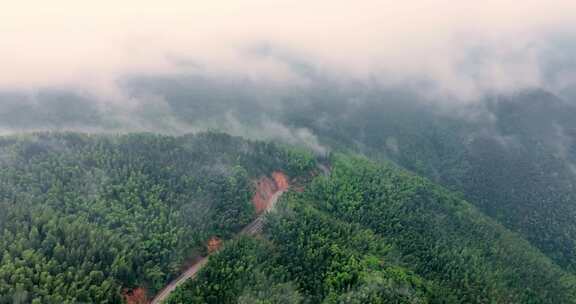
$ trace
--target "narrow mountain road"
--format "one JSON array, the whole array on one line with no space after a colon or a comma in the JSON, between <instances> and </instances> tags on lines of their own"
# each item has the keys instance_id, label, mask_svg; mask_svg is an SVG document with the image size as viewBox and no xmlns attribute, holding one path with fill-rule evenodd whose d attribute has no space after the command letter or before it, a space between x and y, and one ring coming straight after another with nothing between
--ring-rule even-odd
<instances>
[{"instance_id":1,"label":"narrow mountain road","mask_svg":"<svg viewBox=\"0 0 576 304\"><path fill-rule=\"evenodd\" d=\"M266 214L274 209L276 203L281 196L286 190L279 190L273 194L270 198L269 204L264 212L244 228L240 233L240 235L255 235L261 233L264 223Z\"/></svg>"},{"instance_id":2,"label":"narrow mountain road","mask_svg":"<svg viewBox=\"0 0 576 304\"><path fill-rule=\"evenodd\" d=\"M187 280L195 276L200 269L208 262L208 256L204 257L195 263L177 278L168 284L165 288L160 291L150 303L153 304L159 304L163 302L176 288Z\"/></svg>"},{"instance_id":3,"label":"narrow mountain road","mask_svg":"<svg viewBox=\"0 0 576 304\"><path fill-rule=\"evenodd\" d=\"M210 254L209 256L204 257L192 265L183 273L177 278L171 282L164 288L152 299L151 304L159 304L166 300L171 293L179 286L189 279L195 277L198 272L208 261ZM256 235L262 232L266 214L275 208L276 203L283 193L287 192L287 188L281 188L274 193L269 199L266 209L255 219L243 229L241 231L238 235Z\"/></svg>"}]
</instances>

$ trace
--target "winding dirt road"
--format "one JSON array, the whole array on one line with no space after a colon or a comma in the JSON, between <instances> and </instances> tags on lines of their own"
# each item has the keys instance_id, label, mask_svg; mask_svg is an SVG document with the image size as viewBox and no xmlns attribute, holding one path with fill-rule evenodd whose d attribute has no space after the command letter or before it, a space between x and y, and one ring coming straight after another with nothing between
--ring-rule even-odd
<instances>
[{"instance_id":1,"label":"winding dirt road","mask_svg":"<svg viewBox=\"0 0 576 304\"><path fill-rule=\"evenodd\" d=\"M153 304L159 304L163 302L176 288L187 280L195 276L200 269L208 262L208 256L204 257L195 263L177 278L168 284L165 288L160 291L150 303Z\"/></svg>"},{"instance_id":2,"label":"winding dirt road","mask_svg":"<svg viewBox=\"0 0 576 304\"><path fill-rule=\"evenodd\" d=\"M262 232L262 230L265 220L265 215L274 209L276 203L281 196L286 190L279 190L271 196L270 201L266 210L259 216L244 228L242 230L239 235L256 235Z\"/></svg>"},{"instance_id":3,"label":"winding dirt road","mask_svg":"<svg viewBox=\"0 0 576 304\"><path fill-rule=\"evenodd\" d=\"M208 261L210 254L209 256L204 257L192 265L183 273L177 278L171 282L164 288L152 299L151 304L159 304L166 300L173 291L187 280L195 277L198 272ZM287 185L285 186L281 186L276 192L272 194L268 200L266 208L260 215L244 228L240 231L239 235L256 235L262 232L266 214L275 208L276 203L283 193L287 192Z\"/></svg>"}]
</instances>

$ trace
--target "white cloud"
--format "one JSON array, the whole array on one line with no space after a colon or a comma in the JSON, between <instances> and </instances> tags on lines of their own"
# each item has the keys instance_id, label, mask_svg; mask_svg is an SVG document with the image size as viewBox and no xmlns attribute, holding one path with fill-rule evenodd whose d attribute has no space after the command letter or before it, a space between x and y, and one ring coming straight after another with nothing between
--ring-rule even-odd
<instances>
[{"instance_id":1,"label":"white cloud","mask_svg":"<svg viewBox=\"0 0 576 304\"><path fill-rule=\"evenodd\" d=\"M327 70L361 77L384 71L401 79L424 75L440 82L439 91L451 91L464 96L486 87L506 88L540 82L538 72L534 70L534 51L525 46L539 40L544 33L570 30L576 27L572 12L576 10L576 2L569 0L496 0L474 1L429 0L303 1L273 0L204 1L174 0L163 1L107 0L89 2L66 0L43 2L25 0L5 3L0 13L0 64L3 68L0 78L0 87L24 87L61 84L83 85L96 89L109 86L118 76L128 73L169 73L182 72L174 65L173 54L192 59L206 70L239 74L265 79L276 77L287 81L294 78L282 66L266 60L250 60L238 54L238 49L256 41L270 41L311 54ZM489 42L491 56L471 75L462 74L458 64L465 55L467 39L474 41L479 37L480 43Z\"/></svg>"}]
</instances>

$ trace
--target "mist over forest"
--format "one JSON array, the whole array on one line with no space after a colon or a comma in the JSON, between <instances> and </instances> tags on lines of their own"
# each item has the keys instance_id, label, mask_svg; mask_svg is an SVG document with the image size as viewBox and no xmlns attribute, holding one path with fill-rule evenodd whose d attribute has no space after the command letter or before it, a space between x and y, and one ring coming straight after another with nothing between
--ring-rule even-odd
<instances>
[{"instance_id":1,"label":"mist over forest","mask_svg":"<svg viewBox=\"0 0 576 304\"><path fill-rule=\"evenodd\" d=\"M576 303L576 36L572 1L552 0L461 2L438 0L408 1L318 1L313 3L253 0L202 3L174 0L162 5L131 0L82 5L70 0L57 0L59 7L22 2L0 12L0 85L0 303L563 303Z\"/></svg>"}]
</instances>

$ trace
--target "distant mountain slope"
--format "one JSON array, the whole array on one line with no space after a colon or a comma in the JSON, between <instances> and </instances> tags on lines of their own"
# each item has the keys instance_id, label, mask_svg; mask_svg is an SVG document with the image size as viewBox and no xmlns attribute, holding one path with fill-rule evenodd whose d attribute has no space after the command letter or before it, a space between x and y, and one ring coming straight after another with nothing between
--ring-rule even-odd
<instances>
[{"instance_id":1,"label":"distant mountain slope","mask_svg":"<svg viewBox=\"0 0 576 304\"><path fill-rule=\"evenodd\" d=\"M469 105L440 107L424 102L417 96L404 92L376 92L353 103L347 101L345 96L326 95L309 104L291 106L284 121L309 128L325 142L340 150L360 152L374 159L388 159L400 166L464 194L468 201L510 229L519 233L560 265L576 273L576 118L576 106L542 90L526 90L513 95L492 97Z\"/></svg>"}]
</instances>

